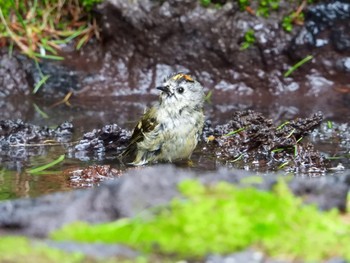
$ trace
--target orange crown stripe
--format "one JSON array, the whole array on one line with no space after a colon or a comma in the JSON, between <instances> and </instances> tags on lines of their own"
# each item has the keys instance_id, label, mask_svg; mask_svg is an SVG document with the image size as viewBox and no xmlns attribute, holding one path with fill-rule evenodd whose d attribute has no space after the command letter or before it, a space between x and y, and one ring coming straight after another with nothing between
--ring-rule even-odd
<instances>
[{"instance_id":1,"label":"orange crown stripe","mask_svg":"<svg viewBox=\"0 0 350 263\"><path fill-rule=\"evenodd\" d=\"M194 81L192 77L188 75L184 74L178 74L174 76L173 79L174 80L178 80L182 78L186 79L185 80L193 82Z\"/></svg>"}]
</instances>

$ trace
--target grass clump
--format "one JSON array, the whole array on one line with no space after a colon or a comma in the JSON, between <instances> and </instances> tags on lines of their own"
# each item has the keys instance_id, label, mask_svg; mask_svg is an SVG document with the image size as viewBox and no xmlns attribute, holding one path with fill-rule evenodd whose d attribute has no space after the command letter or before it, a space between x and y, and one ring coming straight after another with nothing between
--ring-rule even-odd
<instances>
[{"instance_id":1,"label":"grass clump","mask_svg":"<svg viewBox=\"0 0 350 263\"><path fill-rule=\"evenodd\" d=\"M84 262L84 257L82 254L74 253L66 253L56 249L50 248L41 243L31 243L28 239L21 237L10 237L2 236L0 240L0 262L18 262L16 263L25 262L29 262L44 263L49 262L53 263L58 262L56 263L64 262L69 263Z\"/></svg>"},{"instance_id":2,"label":"grass clump","mask_svg":"<svg viewBox=\"0 0 350 263\"><path fill-rule=\"evenodd\" d=\"M159 252L166 255L175 255L188 258L200 258L210 253L217 253L221 254L230 253L251 246L259 248L271 256L276 257L300 259L310 261L316 261L338 256L350 260L350 226L343 222L336 211L322 213L315 206L305 205L289 191L285 183L280 182L276 187L274 192L266 192L251 188L240 189L227 183L222 182L210 187L205 186L196 181L191 180L180 183L179 187L185 198L180 199L174 199L167 208L163 208L152 216L141 216L131 219L123 219L115 222L96 225L78 222L53 233L52 238L59 240L69 240L93 242L122 243L146 252Z\"/></svg>"},{"instance_id":3,"label":"grass clump","mask_svg":"<svg viewBox=\"0 0 350 263\"><path fill-rule=\"evenodd\" d=\"M247 49L253 45L256 41L255 33L253 29L250 29L246 31L243 38L244 38L244 40L241 45L240 50L244 50Z\"/></svg>"},{"instance_id":4,"label":"grass clump","mask_svg":"<svg viewBox=\"0 0 350 263\"><path fill-rule=\"evenodd\" d=\"M17 1L11 0L9 1L1 1L0 14L0 47L3 46L17 47L26 55L34 59L42 58L53 59L62 59L58 54L62 44L66 44L74 39L77 39L76 46L78 49L90 39L94 36L99 36L96 20L91 15L89 12L94 4L101 2L101 0L46 0L42 1L36 0Z\"/></svg>"}]
</instances>

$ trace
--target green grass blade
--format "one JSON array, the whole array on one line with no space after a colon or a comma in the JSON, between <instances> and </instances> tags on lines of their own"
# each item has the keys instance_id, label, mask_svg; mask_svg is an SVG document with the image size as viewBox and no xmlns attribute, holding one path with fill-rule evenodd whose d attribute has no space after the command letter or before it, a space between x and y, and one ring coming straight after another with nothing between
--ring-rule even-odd
<instances>
[{"instance_id":1,"label":"green grass blade","mask_svg":"<svg viewBox=\"0 0 350 263\"><path fill-rule=\"evenodd\" d=\"M332 129L333 128L333 124L332 121L327 121L327 125L328 129Z\"/></svg>"},{"instance_id":2,"label":"green grass blade","mask_svg":"<svg viewBox=\"0 0 350 263\"><path fill-rule=\"evenodd\" d=\"M36 94L37 92L44 83L46 83L46 82L50 77L50 75L46 75L44 76L43 76L39 82L35 85L33 92L33 94Z\"/></svg>"},{"instance_id":3,"label":"green grass blade","mask_svg":"<svg viewBox=\"0 0 350 263\"><path fill-rule=\"evenodd\" d=\"M243 158L243 154L240 154L238 157L231 161L229 162L232 163L236 162L242 159Z\"/></svg>"},{"instance_id":4,"label":"green grass blade","mask_svg":"<svg viewBox=\"0 0 350 263\"><path fill-rule=\"evenodd\" d=\"M273 153L279 153L285 150L284 148L278 148L271 151Z\"/></svg>"},{"instance_id":5,"label":"green grass blade","mask_svg":"<svg viewBox=\"0 0 350 263\"><path fill-rule=\"evenodd\" d=\"M213 92L211 89L208 93L209 94L206 94L204 101L210 104L211 104L211 100Z\"/></svg>"},{"instance_id":6,"label":"green grass blade","mask_svg":"<svg viewBox=\"0 0 350 263\"><path fill-rule=\"evenodd\" d=\"M291 132L286 136L286 138L290 138L296 130L294 127Z\"/></svg>"},{"instance_id":7,"label":"green grass blade","mask_svg":"<svg viewBox=\"0 0 350 263\"><path fill-rule=\"evenodd\" d=\"M288 77L289 76L298 68L307 62L313 59L313 57L314 56L310 55L306 57L291 67L288 71L284 73L284 77Z\"/></svg>"},{"instance_id":8,"label":"green grass blade","mask_svg":"<svg viewBox=\"0 0 350 263\"><path fill-rule=\"evenodd\" d=\"M64 60L64 57L51 55L43 55L39 53L34 53L35 56L39 58L49 59L54 60Z\"/></svg>"},{"instance_id":9,"label":"green grass blade","mask_svg":"<svg viewBox=\"0 0 350 263\"><path fill-rule=\"evenodd\" d=\"M289 121L286 121L280 125L276 128L276 130L280 130L281 129L286 125L290 123Z\"/></svg>"},{"instance_id":10,"label":"green grass blade","mask_svg":"<svg viewBox=\"0 0 350 263\"><path fill-rule=\"evenodd\" d=\"M31 174L36 174L41 172L61 162L65 159L65 155L64 154L62 155L57 159L47 164L34 168L26 171Z\"/></svg>"},{"instance_id":11,"label":"green grass blade","mask_svg":"<svg viewBox=\"0 0 350 263\"><path fill-rule=\"evenodd\" d=\"M79 28L81 29L77 29L79 30L73 33L69 32L66 33L69 35L67 38L63 39L52 40L53 43L58 44L66 44L72 40L80 35L81 35L81 34L85 28Z\"/></svg>"},{"instance_id":12,"label":"green grass blade","mask_svg":"<svg viewBox=\"0 0 350 263\"><path fill-rule=\"evenodd\" d=\"M241 128L236 130L228 133L223 136L230 136L245 130L247 128L243 127Z\"/></svg>"},{"instance_id":13,"label":"green grass blade","mask_svg":"<svg viewBox=\"0 0 350 263\"><path fill-rule=\"evenodd\" d=\"M89 36L87 35L86 35L80 39L77 45L76 49L78 50L82 49L81 48L86 42Z\"/></svg>"},{"instance_id":14,"label":"green grass blade","mask_svg":"<svg viewBox=\"0 0 350 263\"><path fill-rule=\"evenodd\" d=\"M287 161L285 162L280 165L279 165L277 169L279 170L282 169L290 163Z\"/></svg>"},{"instance_id":15,"label":"green grass blade","mask_svg":"<svg viewBox=\"0 0 350 263\"><path fill-rule=\"evenodd\" d=\"M48 119L49 118L48 114L47 114L43 111L41 110L39 106L38 106L34 103L33 102L34 109L35 107L36 112L38 112L40 116L41 116L45 119Z\"/></svg>"},{"instance_id":16,"label":"green grass blade","mask_svg":"<svg viewBox=\"0 0 350 263\"><path fill-rule=\"evenodd\" d=\"M10 41L8 53L9 57L12 57L13 53L14 43L13 41Z\"/></svg>"}]
</instances>

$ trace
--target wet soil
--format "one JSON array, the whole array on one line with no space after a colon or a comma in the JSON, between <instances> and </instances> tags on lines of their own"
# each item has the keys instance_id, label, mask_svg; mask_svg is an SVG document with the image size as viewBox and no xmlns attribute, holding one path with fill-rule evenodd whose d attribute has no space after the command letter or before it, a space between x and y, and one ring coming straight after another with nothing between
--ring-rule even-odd
<instances>
[{"instance_id":1,"label":"wet soil","mask_svg":"<svg viewBox=\"0 0 350 263\"><path fill-rule=\"evenodd\" d=\"M278 127L274 125L272 120L266 118L260 113L252 111L239 111L232 114L232 119L226 124L217 126L213 129L207 129L204 134L205 139L210 142L206 149L211 152L215 152L218 159L230 165L231 164L237 163L236 167L260 170L276 170L284 168L284 170L293 172L311 174L311 173L320 174L324 173L327 166L326 161L311 143L303 143L301 140L319 126L323 118L322 114L318 113L309 118L300 118L282 123Z\"/></svg>"}]
</instances>

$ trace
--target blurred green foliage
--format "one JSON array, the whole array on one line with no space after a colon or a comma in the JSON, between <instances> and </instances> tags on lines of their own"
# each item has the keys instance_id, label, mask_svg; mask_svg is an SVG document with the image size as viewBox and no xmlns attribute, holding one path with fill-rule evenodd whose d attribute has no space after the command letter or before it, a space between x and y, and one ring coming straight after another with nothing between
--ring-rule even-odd
<instances>
[{"instance_id":1,"label":"blurred green foliage","mask_svg":"<svg viewBox=\"0 0 350 263\"><path fill-rule=\"evenodd\" d=\"M80 1L85 8L90 11L93 6L97 4L102 2L104 0L80 0Z\"/></svg>"},{"instance_id":2,"label":"blurred green foliage","mask_svg":"<svg viewBox=\"0 0 350 263\"><path fill-rule=\"evenodd\" d=\"M145 213L136 218L130 219L122 219L116 222L94 225L78 222L68 226L54 233L52 237L57 240L71 240L89 242L122 243L146 252L190 258L200 258L212 253L226 254L252 246L259 248L271 256L275 257L299 259L309 261L317 261L338 256L350 260L350 226L342 220L337 211L321 212L314 206L302 204L301 200L293 196L284 182L279 182L275 188L274 192L266 192L251 188L239 188L223 182L212 186L205 186L196 181L191 180L182 182L179 187L184 197L174 199L168 207L162 208L152 214Z\"/></svg>"},{"instance_id":3,"label":"blurred green foliage","mask_svg":"<svg viewBox=\"0 0 350 263\"><path fill-rule=\"evenodd\" d=\"M15 263L27 262L44 263L48 262L53 263L57 262L58 263L62 262L69 263L83 262L84 256L78 253L65 253L57 249L49 248L42 243L38 242L34 243L23 237L16 237L2 236L0 240L0 262L17 262Z\"/></svg>"},{"instance_id":4,"label":"blurred green foliage","mask_svg":"<svg viewBox=\"0 0 350 263\"><path fill-rule=\"evenodd\" d=\"M91 16L90 12L93 6L103 0L30 0L22 1L8 0L10 1L0 0L0 46L17 47L25 54L34 59L42 58L55 59L63 59L56 54L62 44L66 44L76 38L77 40L77 50L94 36L98 35L98 29L95 19Z\"/></svg>"}]
</instances>

